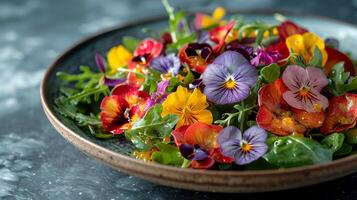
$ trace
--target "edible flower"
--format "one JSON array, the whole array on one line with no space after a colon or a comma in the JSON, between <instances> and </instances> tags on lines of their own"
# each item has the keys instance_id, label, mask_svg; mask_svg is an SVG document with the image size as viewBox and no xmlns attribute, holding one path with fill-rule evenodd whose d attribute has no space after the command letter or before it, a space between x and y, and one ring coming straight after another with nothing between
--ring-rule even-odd
<instances>
[{"instance_id":1,"label":"edible flower","mask_svg":"<svg viewBox=\"0 0 357 200\"><path fill-rule=\"evenodd\" d=\"M157 87L157 91L153 94L151 96L148 100L147 103L145 110L146 111L150 109L153 106L158 103L162 103L166 98L168 94L166 93L166 89L169 85L170 84L168 80L162 80L162 81L158 83Z\"/></svg>"},{"instance_id":2,"label":"edible flower","mask_svg":"<svg viewBox=\"0 0 357 200\"><path fill-rule=\"evenodd\" d=\"M279 36L282 41L285 41L289 36L297 34L305 34L303 33L308 32L307 29L304 28L299 26L293 22L289 20L287 20L283 22L277 27Z\"/></svg>"},{"instance_id":3,"label":"edible flower","mask_svg":"<svg viewBox=\"0 0 357 200\"><path fill-rule=\"evenodd\" d=\"M186 45L180 49L179 54L178 53L179 58L183 64L187 64L192 70L202 74L205 70L207 66L211 61L213 55L213 51L211 47L211 46L206 43L191 43L187 45Z\"/></svg>"},{"instance_id":4,"label":"edible flower","mask_svg":"<svg viewBox=\"0 0 357 200\"><path fill-rule=\"evenodd\" d=\"M217 104L230 104L238 102L248 97L250 89L256 82L258 77L256 70L243 55L234 51L226 51L216 58L213 63L208 66L206 70L203 74L203 82L205 86L204 91L209 101L213 102Z\"/></svg>"},{"instance_id":5,"label":"edible flower","mask_svg":"<svg viewBox=\"0 0 357 200\"><path fill-rule=\"evenodd\" d=\"M254 57L254 48L250 46L241 44L238 40L233 40L226 45L225 49L231 51L235 51L241 54L249 61Z\"/></svg>"},{"instance_id":6,"label":"edible flower","mask_svg":"<svg viewBox=\"0 0 357 200\"><path fill-rule=\"evenodd\" d=\"M206 14L201 13L197 13L195 19L194 24L195 22L195 27L197 30L204 29L217 25L224 25L226 21L222 21L223 16L224 18L225 13L225 9L221 7L218 7L213 11L212 16L210 16Z\"/></svg>"},{"instance_id":7,"label":"edible flower","mask_svg":"<svg viewBox=\"0 0 357 200\"><path fill-rule=\"evenodd\" d=\"M303 56L303 57L307 63L310 63L311 59L313 56L315 48L317 48L321 51L322 57L322 66L324 66L327 60L328 56L328 55L325 49L325 45L323 40L317 35L313 33L309 32L305 32L304 34L296 34L289 36L286 40L286 44L289 50L293 53L298 55Z\"/></svg>"},{"instance_id":8,"label":"edible flower","mask_svg":"<svg viewBox=\"0 0 357 200\"><path fill-rule=\"evenodd\" d=\"M137 120L145 114L144 110L146 105L146 102L149 96L146 92L140 91L136 88L132 86L128 85L119 85L112 89L111 95L104 98L103 99L100 106L101 112L100 114L103 128L108 131L114 134L122 134L123 132L131 127L131 123Z\"/></svg>"},{"instance_id":9,"label":"edible flower","mask_svg":"<svg viewBox=\"0 0 357 200\"><path fill-rule=\"evenodd\" d=\"M327 108L329 103L328 99L324 96L319 93L328 83L327 77L322 70L316 67L308 67L304 68L297 65L289 65L285 70L282 76L283 83L289 88L283 95L284 100L291 106L298 109L302 109L308 112L319 112Z\"/></svg>"},{"instance_id":10,"label":"edible flower","mask_svg":"<svg viewBox=\"0 0 357 200\"><path fill-rule=\"evenodd\" d=\"M351 59L345 54L334 48L328 47L325 48L328 55L328 58L326 63L324 66L325 73L328 75L332 69L336 64L340 62L344 62L344 67L346 72L349 72L351 76L354 76L356 73L356 71L353 63Z\"/></svg>"},{"instance_id":11,"label":"edible flower","mask_svg":"<svg viewBox=\"0 0 357 200\"><path fill-rule=\"evenodd\" d=\"M174 130L172 134L174 138L175 142L181 153L183 157L191 161L190 167L198 169L207 169L213 166L216 161L218 162L229 163L233 160L222 155L217 155L222 153L218 150L220 145L217 142L217 137L222 129L222 127L215 125L209 125L201 122L197 122L189 126L183 126Z\"/></svg>"},{"instance_id":12,"label":"edible flower","mask_svg":"<svg viewBox=\"0 0 357 200\"><path fill-rule=\"evenodd\" d=\"M143 56L144 56L145 60L145 64L149 64L153 58L158 57L161 53L163 49L163 44L153 39L149 38L142 41L135 50L134 53L134 57ZM142 57L141 59L143 59Z\"/></svg>"},{"instance_id":13,"label":"edible flower","mask_svg":"<svg viewBox=\"0 0 357 200\"><path fill-rule=\"evenodd\" d=\"M162 115L164 116L170 114L176 114L179 116L179 120L176 126L176 128L186 125L190 125L196 122L202 122L207 124L211 124L213 119L212 114L208 109L207 111L208 104L206 100L206 96L197 88L192 91L194 92L189 92L186 87L178 86L177 90L167 96L166 100L162 103L163 109Z\"/></svg>"},{"instance_id":14,"label":"edible flower","mask_svg":"<svg viewBox=\"0 0 357 200\"><path fill-rule=\"evenodd\" d=\"M171 76L176 76L178 73L181 65L180 62L179 58L174 54L170 54L166 56L160 56L153 59L150 64L150 67L158 71Z\"/></svg>"},{"instance_id":15,"label":"edible flower","mask_svg":"<svg viewBox=\"0 0 357 200\"><path fill-rule=\"evenodd\" d=\"M117 85L125 82L126 81L125 79L113 78L109 78L106 74L106 68L104 63L104 59L100 54L96 54L95 58L96 64L99 69L102 73L103 74L103 78L104 84L110 87L113 87Z\"/></svg>"},{"instance_id":16,"label":"edible flower","mask_svg":"<svg viewBox=\"0 0 357 200\"><path fill-rule=\"evenodd\" d=\"M128 83L136 87L139 87L144 83L145 79L138 74L141 74L146 75L150 72L145 68L150 64L151 60L159 56L161 53L163 49L163 44L153 39L149 38L142 41L135 50L134 53L134 57L129 61L128 66L128 68L132 71L128 73L127 77Z\"/></svg>"},{"instance_id":17,"label":"edible flower","mask_svg":"<svg viewBox=\"0 0 357 200\"><path fill-rule=\"evenodd\" d=\"M127 66L129 61L133 58L133 54L122 45L118 45L111 48L107 54L107 58L110 70L109 72L110 74L114 74L117 70L119 68Z\"/></svg>"},{"instance_id":18,"label":"edible flower","mask_svg":"<svg viewBox=\"0 0 357 200\"><path fill-rule=\"evenodd\" d=\"M331 133L344 131L349 129L355 127L357 119L357 94L346 93L345 95L341 96L334 97L330 100L330 104L328 108L328 112L326 118L323 125L320 129L322 133L327 134L331 134Z\"/></svg>"},{"instance_id":19,"label":"edible flower","mask_svg":"<svg viewBox=\"0 0 357 200\"><path fill-rule=\"evenodd\" d=\"M220 145L223 155L229 157L234 158L236 164L241 165L248 164L258 159L266 153L268 149L266 142L267 138L267 134L265 130L260 128L257 126L253 126L246 130L243 134L239 129L234 126L228 126L221 131L218 137L218 142Z\"/></svg>"},{"instance_id":20,"label":"edible flower","mask_svg":"<svg viewBox=\"0 0 357 200\"><path fill-rule=\"evenodd\" d=\"M213 47L213 49L214 53L218 54L221 50L225 43L226 38L235 25L234 21L232 21L227 24L227 25L220 26L213 29L208 32L210 36L210 40L217 44Z\"/></svg>"},{"instance_id":21,"label":"edible flower","mask_svg":"<svg viewBox=\"0 0 357 200\"><path fill-rule=\"evenodd\" d=\"M265 65L269 65L276 62L282 58L282 57L278 50L264 49L262 49L264 48L260 46L257 48L256 55L251 61L251 64L254 66Z\"/></svg>"},{"instance_id":22,"label":"edible flower","mask_svg":"<svg viewBox=\"0 0 357 200\"><path fill-rule=\"evenodd\" d=\"M259 126L260 127L277 135L283 136L293 134L302 134L306 133L309 129L321 127L324 121L325 116L323 111L319 112L309 112L289 106L283 98L283 95L288 89L281 78L280 78L275 81L262 87L261 88L258 93L258 101L259 109L256 118L256 120Z\"/></svg>"}]
</instances>

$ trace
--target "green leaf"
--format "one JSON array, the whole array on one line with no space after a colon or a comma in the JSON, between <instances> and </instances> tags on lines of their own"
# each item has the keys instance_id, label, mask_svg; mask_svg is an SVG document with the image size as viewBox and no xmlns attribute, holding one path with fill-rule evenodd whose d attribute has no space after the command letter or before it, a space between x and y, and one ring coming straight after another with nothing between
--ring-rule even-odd
<instances>
[{"instance_id":1,"label":"green leaf","mask_svg":"<svg viewBox=\"0 0 357 200\"><path fill-rule=\"evenodd\" d=\"M310 65L313 66L321 67L322 65L322 54L319 48L317 47L315 47L313 55L310 61Z\"/></svg>"},{"instance_id":2,"label":"green leaf","mask_svg":"<svg viewBox=\"0 0 357 200\"><path fill-rule=\"evenodd\" d=\"M160 151L157 151L153 152L151 157L153 161L154 161L161 164L177 166L181 166L184 160L184 159L181 155L177 147L176 146L164 143L159 143L155 145L159 150Z\"/></svg>"},{"instance_id":3,"label":"green leaf","mask_svg":"<svg viewBox=\"0 0 357 200\"><path fill-rule=\"evenodd\" d=\"M344 90L347 92L353 91L357 90L357 77L355 77L345 86Z\"/></svg>"},{"instance_id":4,"label":"green leaf","mask_svg":"<svg viewBox=\"0 0 357 200\"><path fill-rule=\"evenodd\" d=\"M174 126L175 126L178 120L178 116L174 114L170 114L163 117L161 116L162 110L162 104L157 104L150 109L143 118L139 120L133 124L132 128L125 133L127 138L131 140L137 148L141 150L146 149L146 150L152 146L150 145L155 145L156 140L160 142L160 137L161 139L170 135Z\"/></svg>"},{"instance_id":5,"label":"green leaf","mask_svg":"<svg viewBox=\"0 0 357 200\"><path fill-rule=\"evenodd\" d=\"M126 47L129 51L134 52L137 46L138 46L140 42L141 41L135 38L130 36L124 36L122 40L122 42L125 48Z\"/></svg>"},{"instance_id":6,"label":"green leaf","mask_svg":"<svg viewBox=\"0 0 357 200\"><path fill-rule=\"evenodd\" d=\"M79 125L84 126L88 125L92 125L96 126L101 125L101 121L96 117L93 115L85 115L79 112L78 107L71 103L65 100L67 99L63 98L57 98L55 102L55 110L58 112L62 115L78 122Z\"/></svg>"},{"instance_id":7,"label":"green leaf","mask_svg":"<svg viewBox=\"0 0 357 200\"><path fill-rule=\"evenodd\" d=\"M342 95L346 92L345 85L345 84L348 79L350 75L348 72L345 72L344 67L344 62L340 62L336 64L335 64L332 69L329 75L329 76L331 80L329 87L330 91L336 96L338 96Z\"/></svg>"},{"instance_id":8,"label":"green leaf","mask_svg":"<svg viewBox=\"0 0 357 200\"><path fill-rule=\"evenodd\" d=\"M271 83L273 82L280 77L280 68L277 64L273 63L273 64L266 66L261 69L261 74L265 81L269 82L267 83Z\"/></svg>"},{"instance_id":9,"label":"green leaf","mask_svg":"<svg viewBox=\"0 0 357 200\"><path fill-rule=\"evenodd\" d=\"M169 86L167 87L167 91L170 92L174 92L179 85L181 85L181 81L176 77L172 77L174 78L171 78L169 82Z\"/></svg>"},{"instance_id":10,"label":"green leaf","mask_svg":"<svg viewBox=\"0 0 357 200\"><path fill-rule=\"evenodd\" d=\"M339 150L342 146L344 141L345 136L341 133L334 133L325 137L321 142L322 145L329 149L334 153Z\"/></svg>"},{"instance_id":11,"label":"green leaf","mask_svg":"<svg viewBox=\"0 0 357 200\"><path fill-rule=\"evenodd\" d=\"M334 156L340 157L350 155L352 153L353 147L350 145L346 143L343 143L342 147L337 151L334 154Z\"/></svg>"},{"instance_id":12,"label":"green leaf","mask_svg":"<svg viewBox=\"0 0 357 200\"><path fill-rule=\"evenodd\" d=\"M186 67L187 72L186 76L185 76L183 81L183 85L187 87L189 84L193 82L195 77L194 76L189 67Z\"/></svg>"},{"instance_id":13,"label":"green leaf","mask_svg":"<svg viewBox=\"0 0 357 200\"><path fill-rule=\"evenodd\" d=\"M324 163L332 161L332 150L324 148L321 144L314 140L309 138L292 136L278 137L275 136L268 139L267 143L269 147L268 151L263 157L266 161L275 166L285 168Z\"/></svg>"},{"instance_id":14,"label":"green leaf","mask_svg":"<svg viewBox=\"0 0 357 200\"><path fill-rule=\"evenodd\" d=\"M346 140L347 143L352 144L357 144L357 128L352 129L348 130L345 134Z\"/></svg>"}]
</instances>

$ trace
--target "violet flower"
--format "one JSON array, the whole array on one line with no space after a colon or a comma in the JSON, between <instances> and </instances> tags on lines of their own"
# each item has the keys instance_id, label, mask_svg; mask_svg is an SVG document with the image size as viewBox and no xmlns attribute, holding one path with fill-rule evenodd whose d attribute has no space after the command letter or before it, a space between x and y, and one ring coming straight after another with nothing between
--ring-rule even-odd
<instances>
[{"instance_id":1,"label":"violet flower","mask_svg":"<svg viewBox=\"0 0 357 200\"><path fill-rule=\"evenodd\" d=\"M248 97L251 87L256 83L258 76L257 71L248 61L243 55L234 51L226 51L216 58L213 63L209 65L203 74L203 82L205 86L204 92L208 99L208 100L217 104L230 104L238 102Z\"/></svg>"},{"instance_id":2,"label":"violet flower","mask_svg":"<svg viewBox=\"0 0 357 200\"><path fill-rule=\"evenodd\" d=\"M282 56L279 52L275 50L273 51L265 50L261 47L259 46L257 49L256 56L251 60L251 64L254 66L265 65L269 65L276 62L282 58Z\"/></svg>"},{"instance_id":3,"label":"violet flower","mask_svg":"<svg viewBox=\"0 0 357 200\"><path fill-rule=\"evenodd\" d=\"M178 57L174 54L170 54L166 56L160 56L153 59L150 64L150 67L156 70L165 74L166 74L170 73L172 76L176 76L178 74L180 67L180 61Z\"/></svg>"},{"instance_id":4,"label":"violet flower","mask_svg":"<svg viewBox=\"0 0 357 200\"><path fill-rule=\"evenodd\" d=\"M149 110L151 107L158 103L162 103L166 98L168 94L166 93L166 89L169 85L169 81L168 80L164 80L159 83L158 83L157 87L157 91L148 99L146 104L145 111Z\"/></svg>"},{"instance_id":5,"label":"violet flower","mask_svg":"<svg viewBox=\"0 0 357 200\"><path fill-rule=\"evenodd\" d=\"M221 131L217 139L218 143L220 144L221 150L224 155L228 157L234 158L236 164L241 165L247 164L252 162L256 160L262 156L267 152L268 148L266 142L267 138L267 134L265 130L260 128L257 126L253 126L248 129L242 134L240 130L234 126L228 126Z\"/></svg>"},{"instance_id":6,"label":"violet flower","mask_svg":"<svg viewBox=\"0 0 357 200\"><path fill-rule=\"evenodd\" d=\"M283 73L282 77L283 83L290 89L283 94L283 99L291 106L298 109L302 109L308 112L319 112L327 108L329 104L329 100L324 96L319 93L328 83L325 73L320 69L316 67L308 67L304 68L297 65L289 65Z\"/></svg>"},{"instance_id":7,"label":"violet flower","mask_svg":"<svg viewBox=\"0 0 357 200\"><path fill-rule=\"evenodd\" d=\"M102 73L104 77L103 80L104 80L104 84L110 87L113 87L117 85L125 82L127 80L123 79L113 78L108 78L106 75L106 70L104 62L104 58L99 54L97 53L95 56L95 58L96 64L99 69Z\"/></svg>"},{"instance_id":8,"label":"violet flower","mask_svg":"<svg viewBox=\"0 0 357 200\"><path fill-rule=\"evenodd\" d=\"M247 60L251 60L253 57L253 52L254 48L253 47L241 44L238 40L234 40L226 45L226 50L235 51L243 55Z\"/></svg>"}]
</instances>

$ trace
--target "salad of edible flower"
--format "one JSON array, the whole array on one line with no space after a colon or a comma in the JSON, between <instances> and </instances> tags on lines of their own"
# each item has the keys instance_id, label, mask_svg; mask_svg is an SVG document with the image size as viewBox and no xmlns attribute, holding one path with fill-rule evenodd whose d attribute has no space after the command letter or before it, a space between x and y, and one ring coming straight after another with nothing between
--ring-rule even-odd
<instances>
[{"instance_id":1,"label":"salad of edible flower","mask_svg":"<svg viewBox=\"0 0 357 200\"><path fill-rule=\"evenodd\" d=\"M133 149L131 156L145 161L185 168L202 169L237 170L272 169L293 167L324 163L356 153L357 147L357 93L356 63L349 52L344 52L340 49L338 40L334 38L322 38L312 31L284 18L274 24L268 24L260 21L246 22L242 16L226 17L225 9L220 7L215 9L211 15L199 13L193 16L187 15L182 11L175 12L166 0L162 0L169 16L168 28L156 31L151 36L144 32L142 39L131 37L118 38L120 45L113 45L106 53L100 52L92 56L97 66L80 66L79 73L73 74L62 72L57 74L63 84L55 104L58 112L84 128L89 135L102 140L111 140L118 143L125 139L132 143Z\"/></svg>"}]
</instances>

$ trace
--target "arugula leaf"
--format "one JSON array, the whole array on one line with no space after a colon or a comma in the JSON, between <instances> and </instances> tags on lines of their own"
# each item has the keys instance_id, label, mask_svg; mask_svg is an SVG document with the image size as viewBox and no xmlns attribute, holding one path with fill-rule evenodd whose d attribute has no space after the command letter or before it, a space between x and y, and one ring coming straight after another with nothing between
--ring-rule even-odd
<instances>
[{"instance_id":1,"label":"arugula leaf","mask_svg":"<svg viewBox=\"0 0 357 200\"><path fill-rule=\"evenodd\" d=\"M138 46L140 42L141 41L135 38L130 36L124 36L122 40L122 42L125 48L126 47L129 51L134 52L137 46Z\"/></svg>"},{"instance_id":2,"label":"arugula leaf","mask_svg":"<svg viewBox=\"0 0 357 200\"><path fill-rule=\"evenodd\" d=\"M157 151L153 152L151 157L153 161L154 161L161 164L177 166L181 166L184 160L184 159L176 146L169 144L163 143L159 143L155 145L159 150L160 151Z\"/></svg>"},{"instance_id":3,"label":"arugula leaf","mask_svg":"<svg viewBox=\"0 0 357 200\"><path fill-rule=\"evenodd\" d=\"M126 137L131 140L138 149L142 150L146 150L151 149L152 146L155 145L155 142L160 141L165 137L170 136L173 128L179 120L178 116L174 114L170 114L163 117L161 116L162 110L162 104L157 104L150 109L143 118L139 120L134 123L131 129L125 132Z\"/></svg>"},{"instance_id":4,"label":"arugula leaf","mask_svg":"<svg viewBox=\"0 0 357 200\"><path fill-rule=\"evenodd\" d=\"M273 64L263 67L260 72L265 81L269 82L267 83L271 83L273 82L280 77L280 68L277 64L273 63Z\"/></svg>"},{"instance_id":5,"label":"arugula leaf","mask_svg":"<svg viewBox=\"0 0 357 200\"><path fill-rule=\"evenodd\" d=\"M310 61L310 65L313 66L321 67L322 65L322 55L321 50L317 47L315 47L313 55Z\"/></svg>"},{"instance_id":6,"label":"arugula leaf","mask_svg":"<svg viewBox=\"0 0 357 200\"><path fill-rule=\"evenodd\" d=\"M321 144L314 140L309 138L292 136L288 136L280 137L274 136L269 138L267 142L269 149L267 153L263 157L266 161L275 166L285 168L324 163L332 161L332 154L333 152L329 149L324 148Z\"/></svg>"},{"instance_id":7,"label":"arugula leaf","mask_svg":"<svg viewBox=\"0 0 357 200\"><path fill-rule=\"evenodd\" d=\"M321 142L322 145L329 149L334 153L338 151L342 146L343 145L345 136L341 133L334 133L325 137Z\"/></svg>"},{"instance_id":8,"label":"arugula leaf","mask_svg":"<svg viewBox=\"0 0 357 200\"><path fill-rule=\"evenodd\" d=\"M60 98L55 100L55 110L64 116L72 119L78 122L79 125L84 126L88 125L92 125L96 126L101 125L101 120L100 122L99 118L92 114L88 115L83 114L79 112L78 107L73 104L68 102L65 98Z\"/></svg>"}]
</instances>

